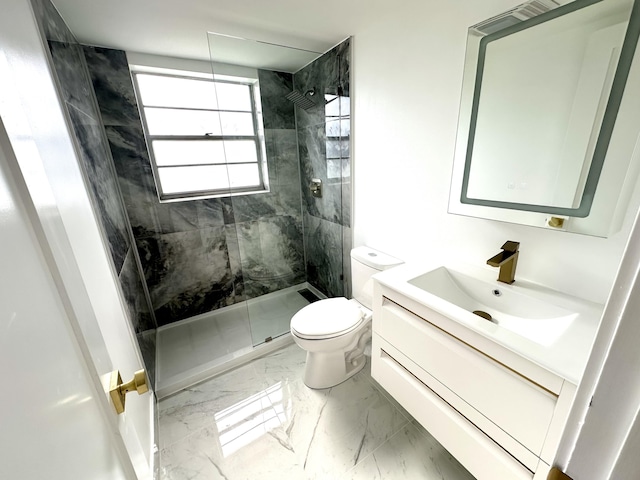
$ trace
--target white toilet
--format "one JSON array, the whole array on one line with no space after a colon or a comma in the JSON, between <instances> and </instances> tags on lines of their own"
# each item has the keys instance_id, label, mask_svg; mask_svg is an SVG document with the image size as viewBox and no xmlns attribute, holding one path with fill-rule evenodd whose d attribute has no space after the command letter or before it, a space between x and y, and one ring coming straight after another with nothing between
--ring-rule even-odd
<instances>
[{"instance_id":1,"label":"white toilet","mask_svg":"<svg viewBox=\"0 0 640 480\"><path fill-rule=\"evenodd\" d=\"M329 388L343 382L362 369L365 364L364 350L367 342L371 337L371 329L373 286L372 275L402 263L400 260L367 247L356 247L351 251L352 283L353 299L349 300L343 297L324 299L306 306L294 315L291 321L291 333L295 342L307 352L304 382L308 387L315 389Z\"/></svg>"}]
</instances>

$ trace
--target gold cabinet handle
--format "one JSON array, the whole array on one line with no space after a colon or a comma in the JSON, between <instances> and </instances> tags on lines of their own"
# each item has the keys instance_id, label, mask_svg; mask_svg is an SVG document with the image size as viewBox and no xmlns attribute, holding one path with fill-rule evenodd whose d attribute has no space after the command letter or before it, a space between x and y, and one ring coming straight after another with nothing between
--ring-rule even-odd
<instances>
[{"instance_id":1,"label":"gold cabinet handle","mask_svg":"<svg viewBox=\"0 0 640 480\"><path fill-rule=\"evenodd\" d=\"M134 378L129 382L123 383L119 370L116 370L111 373L109 393L116 411L119 414L123 413L125 409L126 394L133 391L137 391L139 395L148 392L148 384L145 369L134 372Z\"/></svg>"}]
</instances>

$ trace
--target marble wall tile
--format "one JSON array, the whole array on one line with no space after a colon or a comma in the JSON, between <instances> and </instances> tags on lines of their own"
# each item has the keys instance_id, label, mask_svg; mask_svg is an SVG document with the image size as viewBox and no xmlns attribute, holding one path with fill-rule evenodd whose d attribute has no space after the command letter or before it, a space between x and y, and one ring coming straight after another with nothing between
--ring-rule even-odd
<instances>
[{"instance_id":1,"label":"marble wall tile","mask_svg":"<svg viewBox=\"0 0 640 480\"><path fill-rule=\"evenodd\" d=\"M270 183L271 187L283 185L300 185L300 179L298 152L298 143L297 134L295 129L269 129L265 131L265 139L268 162L270 168L273 167L273 172L270 171Z\"/></svg>"},{"instance_id":2,"label":"marble wall tile","mask_svg":"<svg viewBox=\"0 0 640 480\"><path fill-rule=\"evenodd\" d=\"M49 0L32 0L32 4L35 16L46 40L53 41L71 43L75 43L75 39L55 7Z\"/></svg>"},{"instance_id":3,"label":"marble wall tile","mask_svg":"<svg viewBox=\"0 0 640 480\"><path fill-rule=\"evenodd\" d=\"M117 273L120 272L130 245L125 214L114 174L101 127L83 113L70 106L69 111L73 132L80 150L80 158L89 183L93 198L95 207L98 211L98 217L102 225L107 238L110 251Z\"/></svg>"},{"instance_id":4,"label":"marble wall tile","mask_svg":"<svg viewBox=\"0 0 640 480\"><path fill-rule=\"evenodd\" d=\"M327 174L326 139L324 132L324 125L305 128L299 130L301 175L301 192L306 212L313 215L338 224L343 224L342 178L329 178ZM319 198L313 196L309 187L312 178L319 178L323 185L323 196Z\"/></svg>"},{"instance_id":5,"label":"marble wall tile","mask_svg":"<svg viewBox=\"0 0 640 480\"><path fill-rule=\"evenodd\" d=\"M247 298L252 298L302 283L305 279L304 254L302 236L302 226L300 217L275 216L257 221L236 224L245 290Z\"/></svg>"},{"instance_id":6,"label":"marble wall tile","mask_svg":"<svg viewBox=\"0 0 640 480\"><path fill-rule=\"evenodd\" d=\"M282 185L278 187L278 204L281 208L281 214L287 216L294 216L301 217L302 205L300 182L294 185Z\"/></svg>"},{"instance_id":7,"label":"marble wall tile","mask_svg":"<svg viewBox=\"0 0 640 480\"><path fill-rule=\"evenodd\" d=\"M346 40L294 75L294 88L303 91L312 89L326 97L322 103L308 110L296 108L302 201L304 213L304 238L308 281L329 296L342 295L351 296L351 277L349 253L351 248L351 214L350 107L349 91L350 59L350 41ZM323 198L314 198L308 186L312 178L320 178L323 183ZM334 259L329 252L341 252Z\"/></svg>"},{"instance_id":8,"label":"marble wall tile","mask_svg":"<svg viewBox=\"0 0 640 480\"><path fill-rule=\"evenodd\" d=\"M237 224L224 225L225 238L226 238L229 261L230 274L233 280L233 297L237 303L246 300L245 287L241 256L238 234L237 230L238 226Z\"/></svg>"},{"instance_id":9,"label":"marble wall tile","mask_svg":"<svg viewBox=\"0 0 640 480\"><path fill-rule=\"evenodd\" d=\"M158 203L155 185L153 181L151 168L141 127L117 126L109 126L105 128L120 187L133 232L135 237L143 237L163 232L158 215L155 207Z\"/></svg>"},{"instance_id":10,"label":"marble wall tile","mask_svg":"<svg viewBox=\"0 0 640 480\"><path fill-rule=\"evenodd\" d=\"M206 312L235 303L234 292L234 280L231 273L224 226L159 235L136 240L156 317L159 326Z\"/></svg>"},{"instance_id":11,"label":"marble wall tile","mask_svg":"<svg viewBox=\"0 0 640 480\"><path fill-rule=\"evenodd\" d=\"M283 211L279 204L279 197L275 190L267 193L259 194L236 196L230 197L229 201L225 202L227 208L233 210L226 215L232 215L234 223L243 223L277 215L283 213Z\"/></svg>"},{"instance_id":12,"label":"marble wall tile","mask_svg":"<svg viewBox=\"0 0 640 480\"><path fill-rule=\"evenodd\" d=\"M150 314L141 279L139 275L135 257L134 249L130 248L126 256L119 278L120 283L133 328L136 334L155 328L155 324Z\"/></svg>"},{"instance_id":13,"label":"marble wall tile","mask_svg":"<svg viewBox=\"0 0 640 480\"><path fill-rule=\"evenodd\" d=\"M131 243L126 211L122 198L95 96L83 51L50 0L32 0L34 12L49 48L60 95L69 116L72 131L79 154L80 166L84 172L96 214L105 236L127 309L128 318L136 334L153 385L155 374L155 320L147 301L140 273L134 258L134 247Z\"/></svg>"},{"instance_id":14,"label":"marble wall tile","mask_svg":"<svg viewBox=\"0 0 640 480\"><path fill-rule=\"evenodd\" d=\"M156 385L156 372L157 368L156 361L156 328L144 331L136 335L136 337L143 359L145 367L147 372L147 376L151 383L154 390ZM157 437L159 429L158 425L156 424L155 429L156 437ZM157 414L155 420L157 423Z\"/></svg>"},{"instance_id":15,"label":"marble wall tile","mask_svg":"<svg viewBox=\"0 0 640 480\"><path fill-rule=\"evenodd\" d=\"M84 53L99 106L104 126L131 126L136 127L140 125L140 119L126 55L125 51L97 47L83 46Z\"/></svg>"},{"instance_id":16,"label":"marble wall tile","mask_svg":"<svg viewBox=\"0 0 640 480\"><path fill-rule=\"evenodd\" d=\"M90 117L96 122L101 118L94 99L90 80L81 46L76 43L49 41L48 44L53 62L53 64L64 101Z\"/></svg>"},{"instance_id":17,"label":"marble wall tile","mask_svg":"<svg viewBox=\"0 0 640 480\"><path fill-rule=\"evenodd\" d=\"M297 128L324 124L327 113L325 107L324 95L332 95L349 96L350 54L350 40L348 39L343 42L313 62L294 74L294 88L302 92L315 89L317 101L317 105L307 110L296 108Z\"/></svg>"},{"instance_id":18,"label":"marble wall tile","mask_svg":"<svg viewBox=\"0 0 640 480\"><path fill-rule=\"evenodd\" d=\"M300 219L302 215L298 158L298 136L295 129L295 112L293 104L283 97L292 90L293 75L266 71L259 72L269 173L270 193L229 197L217 199L164 203L159 202L135 100L135 96L124 52L104 48L85 47L84 51L98 99L118 174L118 178L139 250L156 252L145 262L145 274L156 313L162 312L163 324L202 312L202 307L190 308L184 298L207 298L199 303L214 308L246 299L251 289L251 296L272 291L279 286L290 286L290 280L299 283L304 281L303 245L300 220L293 222L297 227L291 228L292 218ZM166 276L179 275L166 273L166 265L176 269L197 259L202 253L202 247L195 246L189 261L185 248L177 248L174 239L188 233L184 238L195 238L198 231L202 235L211 228L220 228L224 228L228 264L220 275L224 277L224 287L216 300L204 290L188 285L182 280L174 281L172 289L164 290ZM240 243L230 235L241 230L243 225L256 221L263 245L275 245L274 235L278 232L286 235L278 241L290 251L283 263L288 263L291 275L280 275L288 280L249 280L247 285L247 274L241 267L250 264L252 271L267 270L273 265L268 255L250 257L251 261L243 264Z\"/></svg>"},{"instance_id":19,"label":"marble wall tile","mask_svg":"<svg viewBox=\"0 0 640 480\"><path fill-rule=\"evenodd\" d=\"M125 187L127 182L133 185L136 189L123 188L123 193L127 192L131 196L130 200L136 203L158 203L158 198L147 148L141 124L136 126L107 126L105 129L119 180L122 184L125 180Z\"/></svg>"},{"instance_id":20,"label":"marble wall tile","mask_svg":"<svg viewBox=\"0 0 640 480\"><path fill-rule=\"evenodd\" d=\"M265 129L295 129L295 115L294 104L286 99L286 95L290 93L293 89L293 74L266 70L258 70L258 76L260 88L260 93L263 111L263 121Z\"/></svg>"},{"instance_id":21,"label":"marble wall tile","mask_svg":"<svg viewBox=\"0 0 640 480\"><path fill-rule=\"evenodd\" d=\"M340 225L305 213L304 222L305 248L307 281L329 297L343 296L344 292L342 274L343 276L343 233Z\"/></svg>"}]
</instances>

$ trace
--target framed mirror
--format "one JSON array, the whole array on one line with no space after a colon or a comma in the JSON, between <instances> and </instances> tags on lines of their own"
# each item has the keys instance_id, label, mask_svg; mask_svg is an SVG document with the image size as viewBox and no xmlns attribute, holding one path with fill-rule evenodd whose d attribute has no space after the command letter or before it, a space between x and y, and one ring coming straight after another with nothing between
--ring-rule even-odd
<instances>
[{"instance_id":1,"label":"framed mirror","mask_svg":"<svg viewBox=\"0 0 640 480\"><path fill-rule=\"evenodd\" d=\"M610 210L626 195L622 183L633 183L627 174L635 168L630 153L626 159L611 160L611 142L615 138L615 151L623 140L614 137L615 130L625 129L627 143L635 141L629 126L619 125L621 105L635 92L627 92L640 30L640 9L634 0L535 0L469 28L461 107L449 209L450 212L604 236L610 232L615 211ZM609 207L604 208L597 201L606 203ZM613 199L613 192L623 195Z\"/></svg>"}]
</instances>

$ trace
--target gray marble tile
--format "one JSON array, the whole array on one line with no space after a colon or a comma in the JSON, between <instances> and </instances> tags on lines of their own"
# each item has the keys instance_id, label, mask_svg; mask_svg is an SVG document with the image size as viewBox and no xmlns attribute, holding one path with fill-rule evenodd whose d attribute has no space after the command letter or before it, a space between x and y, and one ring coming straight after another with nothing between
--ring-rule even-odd
<instances>
[{"instance_id":1,"label":"gray marble tile","mask_svg":"<svg viewBox=\"0 0 640 480\"><path fill-rule=\"evenodd\" d=\"M89 75L86 65L81 46L75 43L48 41L48 45L51 55L55 71L64 101L71 105L88 116L97 124L100 118L100 115L96 105Z\"/></svg>"},{"instance_id":2,"label":"gray marble tile","mask_svg":"<svg viewBox=\"0 0 640 480\"><path fill-rule=\"evenodd\" d=\"M296 107L296 116L298 128L323 124L327 115L327 110L324 99L324 95L332 95L349 96L350 62L350 40L348 39L299 71L294 76L294 88L302 92L313 90L317 93L314 97L318 99L317 105L307 110ZM328 106L329 114L332 106Z\"/></svg>"},{"instance_id":3,"label":"gray marble tile","mask_svg":"<svg viewBox=\"0 0 640 480\"><path fill-rule=\"evenodd\" d=\"M300 185L297 134L295 129L270 129L265 131L265 139L268 162L270 168L270 186L289 185ZM271 167L274 169L271 173Z\"/></svg>"},{"instance_id":4,"label":"gray marble tile","mask_svg":"<svg viewBox=\"0 0 640 480\"><path fill-rule=\"evenodd\" d=\"M234 292L234 284L230 268L224 227L214 227L205 229L158 235L136 240L157 321L159 326L235 303Z\"/></svg>"},{"instance_id":5,"label":"gray marble tile","mask_svg":"<svg viewBox=\"0 0 640 480\"><path fill-rule=\"evenodd\" d=\"M300 184L299 181L297 184L285 185L281 185L277 187L279 214L283 216L289 216L302 217L302 200Z\"/></svg>"},{"instance_id":6,"label":"gray marble tile","mask_svg":"<svg viewBox=\"0 0 640 480\"><path fill-rule=\"evenodd\" d=\"M125 51L96 47L84 46L83 50L99 106L104 125L127 126L132 126L136 127L140 125L140 119L134 90Z\"/></svg>"},{"instance_id":7,"label":"gray marble tile","mask_svg":"<svg viewBox=\"0 0 640 480\"><path fill-rule=\"evenodd\" d=\"M161 232L165 234L182 232L186 232L199 229L198 210L195 201L179 201L181 202L161 203L156 204L154 208L157 216Z\"/></svg>"},{"instance_id":8,"label":"gray marble tile","mask_svg":"<svg viewBox=\"0 0 640 480\"><path fill-rule=\"evenodd\" d=\"M227 210L226 216L233 219L233 223L243 223L287 213L280 203L280 198L274 187L274 189L268 193L239 196L230 197L225 203Z\"/></svg>"},{"instance_id":9,"label":"gray marble tile","mask_svg":"<svg viewBox=\"0 0 640 480\"><path fill-rule=\"evenodd\" d=\"M156 328L156 325L146 298L142 282L141 273L139 272L135 257L134 248L129 248L121 271L119 276L119 280L129 314L129 319L136 334Z\"/></svg>"},{"instance_id":10,"label":"gray marble tile","mask_svg":"<svg viewBox=\"0 0 640 480\"><path fill-rule=\"evenodd\" d=\"M80 159L88 180L94 203L107 240L116 271L119 275L130 245L127 229L126 215L117 183L116 177L101 126L95 125L91 119L70 105L69 111L73 132L80 150Z\"/></svg>"},{"instance_id":11,"label":"gray marble tile","mask_svg":"<svg viewBox=\"0 0 640 480\"><path fill-rule=\"evenodd\" d=\"M133 202L158 203L157 193L153 179L153 175L142 127L138 126L107 126L105 129L119 179L131 183L136 186L136 190L131 192Z\"/></svg>"},{"instance_id":12,"label":"gray marble tile","mask_svg":"<svg viewBox=\"0 0 640 480\"><path fill-rule=\"evenodd\" d=\"M129 127L109 126L105 128L120 187L135 237L143 237L155 234L162 233L159 219L155 207L158 203L158 199L141 127Z\"/></svg>"},{"instance_id":13,"label":"gray marble tile","mask_svg":"<svg viewBox=\"0 0 640 480\"><path fill-rule=\"evenodd\" d=\"M263 112L263 124L265 129L295 129L295 117L294 104L286 99L286 95L290 93L293 89L293 78L292 74L280 72L264 70L258 70L258 76L260 88L260 93Z\"/></svg>"},{"instance_id":14,"label":"gray marble tile","mask_svg":"<svg viewBox=\"0 0 640 480\"><path fill-rule=\"evenodd\" d=\"M156 379L156 329L151 329L142 332L136 335L136 338L141 351L148 378L150 381L154 390L157 384ZM159 426L156 426L156 435L159 430Z\"/></svg>"},{"instance_id":15,"label":"gray marble tile","mask_svg":"<svg viewBox=\"0 0 640 480\"><path fill-rule=\"evenodd\" d=\"M43 33L46 40L70 43L77 43L75 38L62 19L54 5L48 0L32 0L33 7L35 16L41 27Z\"/></svg>"},{"instance_id":16,"label":"gray marble tile","mask_svg":"<svg viewBox=\"0 0 640 480\"><path fill-rule=\"evenodd\" d=\"M252 298L288 287L300 284L305 281L302 227L300 217L276 216L256 221L236 224L240 253L246 298Z\"/></svg>"},{"instance_id":17,"label":"gray marble tile","mask_svg":"<svg viewBox=\"0 0 640 480\"><path fill-rule=\"evenodd\" d=\"M344 223L343 212L343 178L331 178L328 174L328 164L326 154L326 137L324 131L324 127L320 125L298 130L299 137L301 182L301 190L304 206L307 213L338 224ZM313 196L308 186L313 178L319 178L323 184L323 196L319 198ZM350 197L344 198L345 202L350 201ZM341 165L344 160L340 160Z\"/></svg>"},{"instance_id":18,"label":"gray marble tile","mask_svg":"<svg viewBox=\"0 0 640 480\"><path fill-rule=\"evenodd\" d=\"M224 214L224 208L222 198L213 198L211 199L199 200L193 201L196 207L199 228L204 228L225 225Z\"/></svg>"},{"instance_id":19,"label":"gray marble tile","mask_svg":"<svg viewBox=\"0 0 640 480\"><path fill-rule=\"evenodd\" d=\"M240 302L246 300L244 280L237 228L238 224L233 224L231 225L225 225L224 230L226 239L229 258L229 263L231 275L233 282L233 287L234 291L233 295L236 302Z\"/></svg>"},{"instance_id":20,"label":"gray marble tile","mask_svg":"<svg viewBox=\"0 0 640 480\"><path fill-rule=\"evenodd\" d=\"M342 227L335 223L327 221L311 215L305 214L304 219L305 250L306 260L307 281L326 295L332 297L344 295L343 269L343 236Z\"/></svg>"}]
</instances>

